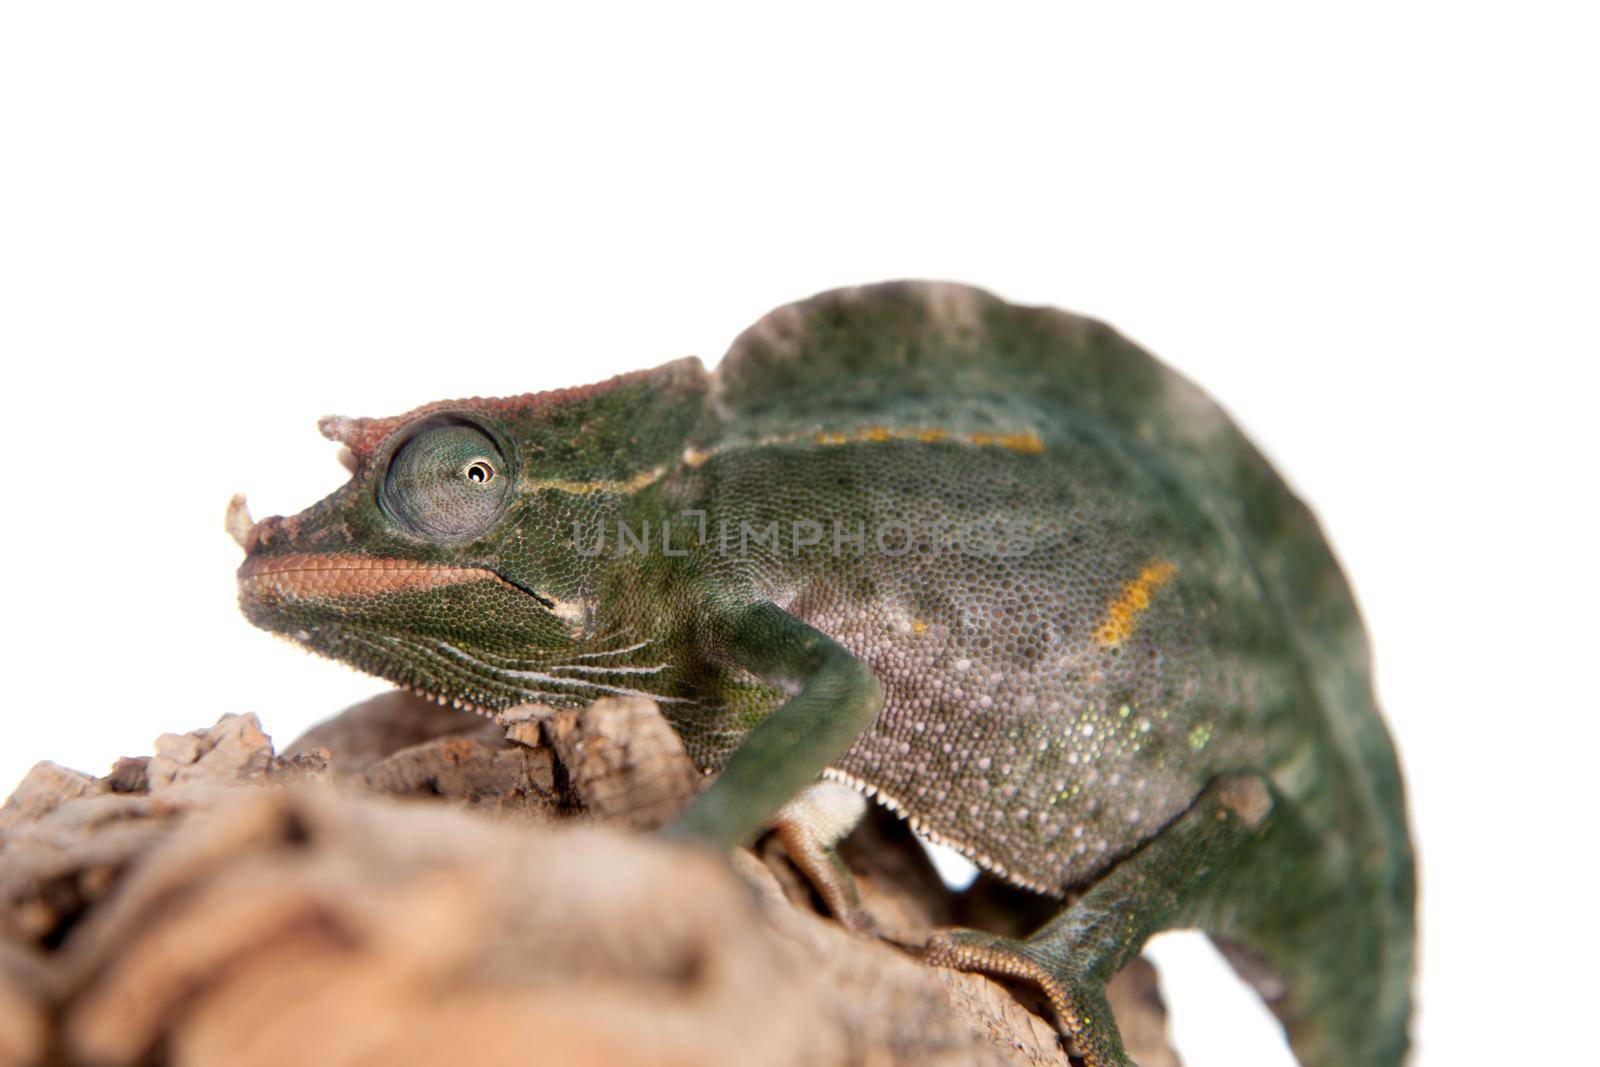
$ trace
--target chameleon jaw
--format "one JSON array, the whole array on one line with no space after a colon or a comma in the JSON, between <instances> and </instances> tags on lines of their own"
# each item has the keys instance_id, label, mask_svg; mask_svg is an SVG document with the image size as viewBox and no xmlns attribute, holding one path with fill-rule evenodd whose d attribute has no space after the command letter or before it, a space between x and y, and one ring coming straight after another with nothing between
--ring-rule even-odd
<instances>
[{"instance_id":1,"label":"chameleon jaw","mask_svg":"<svg viewBox=\"0 0 1600 1067\"><path fill-rule=\"evenodd\" d=\"M549 605L547 600L505 579L495 572L480 566L429 563L404 559L341 554L293 553L245 559L238 572L241 592L250 595L270 594L321 599L371 596L389 592L420 591L480 581L492 581ZM256 533L252 527L246 537Z\"/></svg>"}]
</instances>

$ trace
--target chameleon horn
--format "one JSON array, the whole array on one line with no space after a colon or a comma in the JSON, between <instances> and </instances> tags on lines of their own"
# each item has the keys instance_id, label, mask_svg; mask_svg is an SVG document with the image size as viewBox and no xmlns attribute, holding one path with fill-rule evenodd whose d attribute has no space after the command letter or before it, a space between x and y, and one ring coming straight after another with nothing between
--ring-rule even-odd
<instances>
[{"instance_id":1,"label":"chameleon horn","mask_svg":"<svg viewBox=\"0 0 1600 1067\"><path fill-rule=\"evenodd\" d=\"M325 416L318 421L318 428L323 436L340 444L339 461L352 475L356 474L359 466L359 458L367 454L376 440L369 432L374 420L352 418L341 416Z\"/></svg>"},{"instance_id":2,"label":"chameleon horn","mask_svg":"<svg viewBox=\"0 0 1600 1067\"><path fill-rule=\"evenodd\" d=\"M252 551L258 538L257 524L251 517L244 494L235 494L229 502L225 517L225 528L238 545L247 552Z\"/></svg>"},{"instance_id":3,"label":"chameleon horn","mask_svg":"<svg viewBox=\"0 0 1600 1067\"><path fill-rule=\"evenodd\" d=\"M326 438L348 445L359 431L358 420L344 416L328 415L319 419L317 425L320 433Z\"/></svg>"}]
</instances>

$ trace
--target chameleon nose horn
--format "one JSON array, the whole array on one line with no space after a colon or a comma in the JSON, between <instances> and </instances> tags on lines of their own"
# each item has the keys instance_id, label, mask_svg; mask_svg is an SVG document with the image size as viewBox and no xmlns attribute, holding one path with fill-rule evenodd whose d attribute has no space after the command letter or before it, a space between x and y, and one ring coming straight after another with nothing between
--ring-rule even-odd
<instances>
[{"instance_id":1,"label":"chameleon nose horn","mask_svg":"<svg viewBox=\"0 0 1600 1067\"><path fill-rule=\"evenodd\" d=\"M244 494L235 494L229 502L225 516L225 528L238 545L247 552L253 551L258 541L258 525L251 517Z\"/></svg>"}]
</instances>

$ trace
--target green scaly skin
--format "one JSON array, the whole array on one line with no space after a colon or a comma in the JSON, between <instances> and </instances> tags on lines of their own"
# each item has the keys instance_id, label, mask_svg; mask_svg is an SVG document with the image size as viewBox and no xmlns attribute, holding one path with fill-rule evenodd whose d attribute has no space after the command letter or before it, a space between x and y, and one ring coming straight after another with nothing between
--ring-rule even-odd
<instances>
[{"instance_id":1,"label":"green scaly skin","mask_svg":"<svg viewBox=\"0 0 1600 1067\"><path fill-rule=\"evenodd\" d=\"M491 713L525 703L577 705L611 693L644 693L659 701L700 767L717 777L671 832L727 848L747 843L821 773L859 789L1016 884L1074 900L1054 921L1023 942L952 931L929 945L933 962L1037 980L1087 1063L1127 1062L1101 990L1153 932L1188 925L1207 930L1272 999L1303 1064L1396 1064L1407 1047L1414 879L1398 765L1372 696L1364 632L1346 584L1314 520L1222 411L1193 386L1100 323L950 285L898 283L826 294L772 313L741 337L713 376L692 358L588 387L507 399L442 402L393 419L324 421L353 456L351 482L301 515L251 524L238 508L229 523L246 547L240 602L253 623L415 690Z\"/></svg>"}]
</instances>

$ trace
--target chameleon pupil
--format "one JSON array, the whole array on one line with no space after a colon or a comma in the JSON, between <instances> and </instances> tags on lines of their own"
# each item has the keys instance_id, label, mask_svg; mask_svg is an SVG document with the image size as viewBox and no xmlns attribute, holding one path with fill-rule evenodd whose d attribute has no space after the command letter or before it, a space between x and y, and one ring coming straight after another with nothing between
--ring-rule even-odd
<instances>
[{"instance_id":1,"label":"chameleon pupil","mask_svg":"<svg viewBox=\"0 0 1600 1067\"><path fill-rule=\"evenodd\" d=\"M494 475L493 468L485 462L479 461L472 464L466 472L468 480L478 484L485 483L492 479Z\"/></svg>"}]
</instances>

